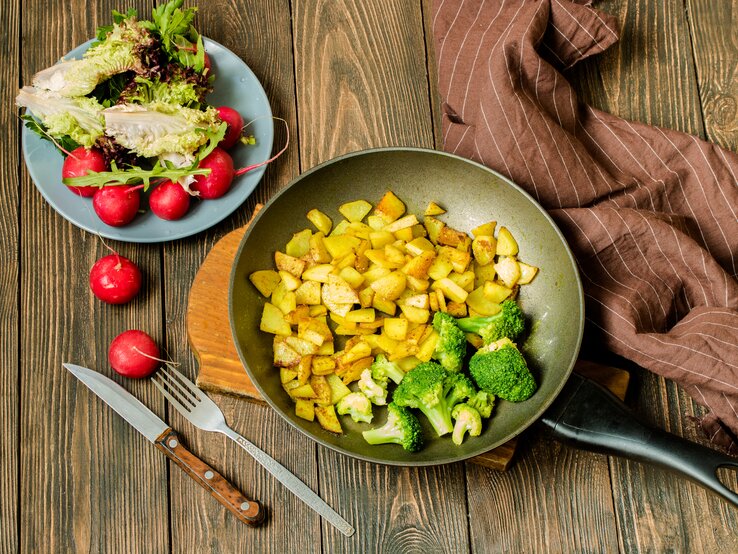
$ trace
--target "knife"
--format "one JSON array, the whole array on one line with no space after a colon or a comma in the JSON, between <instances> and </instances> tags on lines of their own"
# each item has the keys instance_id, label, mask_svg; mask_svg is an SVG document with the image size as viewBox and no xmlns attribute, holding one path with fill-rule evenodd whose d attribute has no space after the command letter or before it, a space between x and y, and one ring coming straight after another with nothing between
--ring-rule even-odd
<instances>
[{"instance_id":1,"label":"knife","mask_svg":"<svg viewBox=\"0 0 738 554\"><path fill-rule=\"evenodd\" d=\"M215 470L185 448L177 434L162 420L121 386L98 372L70 363L62 365L152 443L238 518L241 522L254 526L258 525L264 520L264 511L258 501L248 500L240 492Z\"/></svg>"}]
</instances>

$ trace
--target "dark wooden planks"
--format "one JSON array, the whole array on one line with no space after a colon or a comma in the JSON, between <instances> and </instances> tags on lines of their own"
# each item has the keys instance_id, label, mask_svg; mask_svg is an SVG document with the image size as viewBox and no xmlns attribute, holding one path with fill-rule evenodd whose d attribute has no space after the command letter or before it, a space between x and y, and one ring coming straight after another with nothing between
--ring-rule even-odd
<instances>
[{"instance_id":1,"label":"dark wooden planks","mask_svg":"<svg viewBox=\"0 0 738 554\"><path fill-rule=\"evenodd\" d=\"M734 1L713 2L708 0L690 0L686 2L691 34L692 48L696 69L699 92L706 134L709 140L734 151L738 150L738 42L736 32L738 25L738 2Z\"/></svg>"},{"instance_id":2,"label":"dark wooden planks","mask_svg":"<svg viewBox=\"0 0 738 554\"><path fill-rule=\"evenodd\" d=\"M289 2L266 0L245 3L228 0L218 0L199 5L198 26L202 33L226 46L244 60L255 73L266 90L274 115L288 120L293 141L289 151L269 168L259 187L241 209L211 230L196 237L165 245L163 282L167 331L167 348L169 357L182 363L184 372L194 377L194 358L188 348L185 315L189 290L197 270L212 246L226 233L245 224L253 211L256 202L268 199L299 171L297 136ZM259 500L266 507L267 520L260 528L251 528L242 524L187 478L173 470L171 476L171 504L172 548L173 552L231 552L235 549L244 552L320 552L320 525L318 516L280 484L235 443L218 435L197 431L170 408L171 422L186 438L194 451L229 479L249 497ZM279 461L315 490L318 486L315 445L288 425L268 407L242 399L212 394L230 425ZM278 123L274 151L279 149L286 138Z\"/></svg>"},{"instance_id":3,"label":"dark wooden planks","mask_svg":"<svg viewBox=\"0 0 738 554\"><path fill-rule=\"evenodd\" d=\"M617 16L622 29L620 42L602 55L586 61L571 72L570 78L584 100L599 108L626 118L687 132L705 138L705 126L702 117L688 23L680 5L657 2L607 2L600 2L597 6ZM621 550L734 552L738 541L736 514L726 503L693 484L656 468L612 457L610 463ZM689 419L705 412L674 384L638 368L631 368L634 376L630 401L640 416L653 425L697 441L704 439ZM693 11L693 27L703 25L704 18Z\"/></svg>"},{"instance_id":4,"label":"dark wooden planks","mask_svg":"<svg viewBox=\"0 0 738 554\"><path fill-rule=\"evenodd\" d=\"M348 1L319 3L299 0L293 3L295 60L302 168L306 169L340 154L364 148L388 145L434 146L425 56L422 15L419 3L380 1ZM403 469L368 464L319 448L320 492L329 503L356 525L358 533L349 540L324 522L324 552L455 552L468 550L463 464L423 469Z\"/></svg>"},{"instance_id":5,"label":"dark wooden planks","mask_svg":"<svg viewBox=\"0 0 738 554\"><path fill-rule=\"evenodd\" d=\"M63 361L74 361L110 374L106 353L108 344L117 333L129 328L142 328L161 339L161 300L158 284L160 271L158 247L143 247L106 242L140 264L146 276L145 290L132 304L122 307L104 306L89 293L88 272L95 259L109 252L100 239L71 225L54 212L34 187L24 167L20 191L21 248L20 307L22 315L20 345L20 547L21 551L164 552L168 550L167 474L165 461L155 448L62 368ZM22 34L22 81L28 84L34 72L50 65L70 49L91 37L97 25L109 21L115 2L80 2L52 3L29 1L23 3ZM163 413L163 402L146 383L126 381L123 385L158 413Z\"/></svg>"},{"instance_id":6,"label":"dark wooden planks","mask_svg":"<svg viewBox=\"0 0 738 554\"><path fill-rule=\"evenodd\" d=\"M4 23L0 35L3 46L0 56L0 79L5 85L1 93L0 116L5 131L5 138L0 145L0 181L3 185L3 193L0 199L0 291L0 356L0 424L0 551L13 552L19 549L18 535L19 471L18 459L19 399L18 341L19 337L19 222L18 209L19 195L18 178L19 164L18 155L19 143L17 131L20 125L14 108L15 86L19 82L20 10L19 1L9 1L0 4L0 18Z\"/></svg>"}]
</instances>

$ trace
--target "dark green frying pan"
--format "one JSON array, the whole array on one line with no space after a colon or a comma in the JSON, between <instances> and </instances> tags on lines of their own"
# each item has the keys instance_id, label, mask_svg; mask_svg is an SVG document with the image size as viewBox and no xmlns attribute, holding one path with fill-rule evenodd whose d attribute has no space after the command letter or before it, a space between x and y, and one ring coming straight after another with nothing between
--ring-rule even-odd
<instances>
[{"instance_id":1,"label":"dark green frying pan","mask_svg":"<svg viewBox=\"0 0 738 554\"><path fill-rule=\"evenodd\" d=\"M731 459L659 431L638 427L619 403L591 382L576 376L569 379L580 348L584 322L584 299L576 264L563 236L545 211L517 185L482 165L440 151L406 148L384 148L353 153L322 164L299 176L269 202L256 218L242 240L231 274L230 319L236 347L252 381L270 404L288 422L324 446L367 461L398 465L429 465L459 461L488 451L513 438L542 416L567 384L565 392L541 420L558 438L592 449L626 455L677 469L738 504L738 497L720 485L714 475L716 466L733 463ZM449 210L442 218L454 228L466 231L493 219L510 229L520 245L519 259L541 268L533 283L521 288L519 302L533 324L522 346L540 387L530 400L516 404L500 401L480 437L468 438L461 447L454 445L448 437L436 438L430 428L426 429L427 446L420 453L410 454L395 445L373 446L366 444L359 432L384 421L384 412L379 410L373 425L355 424L347 416L341 420L346 433L340 437L294 415L294 406L280 385L279 373L272 365L272 336L258 330L264 300L246 278L253 270L273 268L273 257L299 229L312 228L305 216L308 210L316 207L338 221L341 217L336 208L345 202L360 199L375 203L390 189L407 203L408 213L422 214L429 201L435 201ZM661 449L653 449L654 436L664 443Z\"/></svg>"},{"instance_id":2,"label":"dark green frying pan","mask_svg":"<svg viewBox=\"0 0 738 554\"><path fill-rule=\"evenodd\" d=\"M488 451L515 436L540 417L566 382L578 354L583 328L583 295L575 263L564 239L548 215L520 188L487 168L464 159L436 151L413 149L380 149L347 155L317 167L300 176L271 200L259 214L244 237L232 273L230 305L235 342L250 377L270 404L292 424L325 446L368 461L402 465L420 465L453 462ZM343 202L364 199L374 204L390 189L405 202L409 212L421 216L429 201L435 201L448 210L442 219L455 228L466 231L493 219L508 227L519 242L521 260L542 268L533 283L521 288L520 304L533 323L531 332L523 345L540 387L531 400L518 404L499 402L482 435L456 447L448 437L431 439L421 453L411 454L393 445L369 446L359 432L368 428L366 424L355 424L346 416L342 421L346 434L337 436L320 428L319 423L305 421L294 415L294 405L281 387L278 371L272 367L272 336L258 330L264 299L246 278L253 270L273 268L274 251L281 250L295 232L312 226L306 218L308 209L318 208L337 222L341 217L337 209ZM376 410L375 422L383 422L384 410ZM429 429L426 438L434 437Z\"/></svg>"}]
</instances>

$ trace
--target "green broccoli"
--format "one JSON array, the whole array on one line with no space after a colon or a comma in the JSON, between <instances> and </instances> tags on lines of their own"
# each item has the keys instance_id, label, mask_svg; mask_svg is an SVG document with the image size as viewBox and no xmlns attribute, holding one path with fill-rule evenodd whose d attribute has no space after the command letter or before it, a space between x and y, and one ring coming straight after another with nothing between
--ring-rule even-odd
<instances>
[{"instance_id":1,"label":"green broccoli","mask_svg":"<svg viewBox=\"0 0 738 554\"><path fill-rule=\"evenodd\" d=\"M373 445L390 443L399 444L406 450L412 452L417 452L423 447L423 438L421 426L416 416L406 408L399 406L393 402L387 406L388 412L388 416L386 424L380 427L363 432L363 437L368 443Z\"/></svg>"},{"instance_id":2,"label":"green broccoli","mask_svg":"<svg viewBox=\"0 0 738 554\"><path fill-rule=\"evenodd\" d=\"M462 401L475 391L473 383L462 375L450 372L438 363L432 362L423 362L408 372L393 394L393 401L400 406L420 409L428 419L439 437L453 431L451 416L451 411L454 405Z\"/></svg>"},{"instance_id":3,"label":"green broccoli","mask_svg":"<svg viewBox=\"0 0 738 554\"><path fill-rule=\"evenodd\" d=\"M378 354L371 366L371 374L374 380L385 381L389 378L395 383L399 384L405 376L405 372L394 362L388 360L384 354Z\"/></svg>"},{"instance_id":4,"label":"green broccoli","mask_svg":"<svg viewBox=\"0 0 738 554\"><path fill-rule=\"evenodd\" d=\"M511 300L504 300L501 305L501 309L497 314L490 316L486 316L463 318L457 320L458 326L465 332L469 332L479 334L486 345L505 337L514 340L524 331L525 325L525 320L523 312L515 301Z\"/></svg>"},{"instance_id":5,"label":"green broccoli","mask_svg":"<svg viewBox=\"0 0 738 554\"><path fill-rule=\"evenodd\" d=\"M468 399L466 403L476 409L482 418L490 418L494 405L494 396L493 396L482 390L478 391Z\"/></svg>"},{"instance_id":6,"label":"green broccoli","mask_svg":"<svg viewBox=\"0 0 738 554\"><path fill-rule=\"evenodd\" d=\"M456 406L452 411L452 415L456 422L453 430L452 439L456 445L461 445L464 439L464 435L468 432L470 436L480 436L482 427L481 416L477 410L468 404L463 403Z\"/></svg>"},{"instance_id":7,"label":"green broccoli","mask_svg":"<svg viewBox=\"0 0 738 554\"><path fill-rule=\"evenodd\" d=\"M482 390L509 401L518 402L528 399L535 391L537 386L523 356L512 341L508 338L504 338L481 348L472 357L469 364L469 371L473 379Z\"/></svg>"},{"instance_id":8,"label":"green broccoli","mask_svg":"<svg viewBox=\"0 0 738 554\"><path fill-rule=\"evenodd\" d=\"M455 318L443 312L436 312L433 319L433 327L439 336L433 355L433 358L439 362L446 370L457 372L461 370L464 359L466 355L466 348L467 342L464 333L459 327Z\"/></svg>"},{"instance_id":9,"label":"green broccoli","mask_svg":"<svg viewBox=\"0 0 738 554\"><path fill-rule=\"evenodd\" d=\"M340 399L336 405L337 412L341 415L350 415L355 422L360 422L369 423L373 420L372 406L371 402L367 396L361 392L352 392Z\"/></svg>"},{"instance_id":10,"label":"green broccoli","mask_svg":"<svg viewBox=\"0 0 738 554\"><path fill-rule=\"evenodd\" d=\"M382 378L373 378L372 372L370 368L366 368L361 374L358 384L360 391L368 397L374 405L383 405L387 404L386 400L387 396L387 386L388 382L386 377Z\"/></svg>"}]
</instances>

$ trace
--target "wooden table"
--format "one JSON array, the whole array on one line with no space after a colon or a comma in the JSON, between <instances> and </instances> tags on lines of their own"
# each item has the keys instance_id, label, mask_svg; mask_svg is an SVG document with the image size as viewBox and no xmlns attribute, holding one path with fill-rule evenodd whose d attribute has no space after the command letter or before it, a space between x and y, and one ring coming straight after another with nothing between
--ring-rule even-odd
<instances>
[{"instance_id":1,"label":"wooden table","mask_svg":"<svg viewBox=\"0 0 738 554\"><path fill-rule=\"evenodd\" d=\"M3 192L0 202L0 359L2 390L0 401L0 551L47 552L397 552L738 552L738 511L701 488L648 466L565 448L533 430L525 435L514 467L504 474L465 463L422 469L382 467L350 459L313 444L266 407L229 397L215 396L232 425L296 473L359 529L349 540L322 521L231 442L196 430L168 408L149 382L124 382L125 386L182 433L192 449L270 510L267 524L256 530L242 525L61 368L64 361L76 361L108 373L106 347L116 334L127 328L147 329L192 376L196 365L187 345L184 316L189 287L202 260L219 237L246 222L257 202L263 202L300 172L341 153L385 144L441 148L429 0L300 0L200 1L199 29L243 57L264 84L275 113L288 120L294 139L288 152L270 168L254 195L229 219L194 238L161 245L109 244L142 265L147 286L131 305L113 308L94 300L86 284L90 266L108 250L100 239L69 224L54 212L35 188L19 155L19 124L13 104L17 86L95 33L96 26L108 22L112 10L134 6L147 16L152 4L143 0L10 0L0 3L3 140L0 145ZM619 17L623 37L617 46L569 72L585 101L622 116L689 132L735 150L738 146L738 94L737 3L726 0L606 0L598 5ZM689 417L703 412L676 386L634 367L629 402L648 422L697 441L702 439Z\"/></svg>"}]
</instances>

